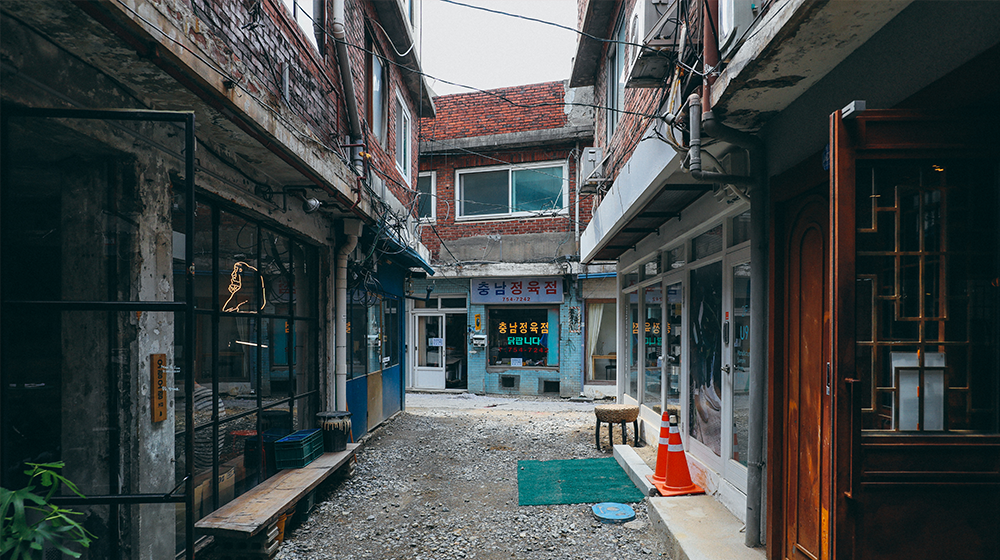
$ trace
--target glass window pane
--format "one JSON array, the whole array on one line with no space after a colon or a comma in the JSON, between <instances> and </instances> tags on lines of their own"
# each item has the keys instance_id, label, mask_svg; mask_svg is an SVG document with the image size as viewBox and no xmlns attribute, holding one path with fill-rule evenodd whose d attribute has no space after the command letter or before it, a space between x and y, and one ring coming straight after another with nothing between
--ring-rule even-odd
<instances>
[{"instance_id":1,"label":"glass window pane","mask_svg":"<svg viewBox=\"0 0 1000 560\"><path fill-rule=\"evenodd\" d=\"M662 290L659 286L644 288L645 306L644 337L644 386L643 403L657 413L662 412L661 401L661 370L663 366L663 295Z\"/></svg>"},{"instance_id":2,"label":"glass window pane","mask_svg":"<svg viewBox=\"0 0 1000 560\"><path fill-rule=\"evenodd\" d=\"M667 251L666 256L666 262L667 270L671 270L679 268L686 264L686 260L684 256L684 245L676 247Z\"/></svg>"},{"instance_id":3,"label":"glass window pane","mask_svg":"<svg viewBox=\"0 0 1000 560\"><path fill-rule=\"evenodd\" d=\"M640 331L638 297L636 293L629 294L630 303L628 308L627 323L630 333L628 337L628 355L626 392L638 401L638 357L640 350L640 344L639 335Z\"/></svg>"},{"instance_id":4,"label":"glass window pane","mask_svg":"<svg viewBox=\"0 0 1000 560\"><path fill-rule=\"evenodd\" d=\"M433 186L434 176L429 175L420 175L417 182L418 200L418 218L425 219L433 218L433 207L434 201L433 196Z\"/></svg>"},{"instance_id":5,"label":"glass window pane","mask_svg":"<svg viewBox=\"0 0 1000 560\"><path fill-rule=\"evenodd\" d=\"M744 465L747 465L748 424L749 416L750 354L751 350L750 327L751 318L750 301L750 290L751 276L749 262L734 266L732 283L733 315L731 338L733 342L731 359L733 376L733 416L732 420L733 440L732 459Z\"/></svg>"},{"instance_id":6,"label":"glass window pane","mask_svg":"<svg viewBox=\"0 0 1000 560\"><path fill-rule=\"evenodd\" d=\"M385 120L386 94L384 81L385 76L384 65L380 56L376 55L372 55L371 93L371 125L372 131L380 143L384 143L385 137Z\"/></svg>"},{"instance_id":7,"label":"glass window pane","mask_svg":"<svg viewBox=\"0 0 1000 560\"><path fill-rule=\"evenodd\" d=\"M865 375L876 379L875 399L865 413L864 429L934 431L957 429L994 432L998 429L996 364L1000 355L1000 333L992 326L1000 308L1000 298L994 286L1000 266L996 217L999 209L994 167L970 161L919 161L859 162L859 175L870 176L877 202L877 233L860 233L857 240L859 288L869 283L875 291L873 312L859 299L859 315L872 315L873 326L860 323L859 338L873 357ZM872 290L859 289L859 296L868 299Z\"/></svg>"},{"instance_id":8,"label":"glass window pane","mask_svg":"<svg viewBox=\"0 0 1000 560\"><path fill-rule=\"evenodd\" d=\"M219 234L219 275L216 282L216 288L223 312L258 313L264 305L264 285L258 270L257 253L257 225L239 216L224 211L220 213Z\"/></svg>"},{"instance_id":9,"label":"glass window pane","mask_svg":"<svg viewBox=\"0 0 1000 560\"><path fill-rule=\"evenodd\" d=\"M368 372L377 372L381 370L381 347L382 341L381 308L381 304L379 300L375 300L367 315L366 332L365 344L367 349L368 363Z\"/></svg>"},{"instance_id":10,"label":"glass window pane","mask_svg":"<svg viewBox=\"0 0 1000 560\"><path fill-rule=\"evenodd\" d=\"M587 354L590 359L589 364L588 381L613 382L616 378L616 334L615 315L616 305L612 303L588 303L586 308L587 314L585 320L586 328Z\"/></svg>"},{"instance_id":11,"label":"glass window pane","mask_svg":"<svg viewBox=\"0 0 1000 560\"><path fill-rule=\"evenodd\" d=\"M275 232L264 229L261 233L261 264L260 271L263 278L264 313L288 315L293 297L292 290L295 285L292 243L287 237L279 235Z\"/></svg>"},{"instance_id":12,"label":"glass window pane","mask_svg":"<svg viewBox=\"0 0 1000 560\"><path fill-rule=\"evenodd\" d=\"M558 342L558 325L550 320L553 315L551 308L505 308L503 309L489 309L488 314L489 328L488 332L489 348L489 364L494 365L504 365L512 367L543 366L557 365L550 360L550 354Z\"/></svg>"},{"instance_id":13,"label":"glass window pane","mask_svg":"<svg viewBox=\"0 0 1000 560\"><path fill-rule=\"evenodd\" d=\"M657 257L653 259L648 262L641 268L642 276L645 279L654 277L661 272L660 265L660 259L658 255Z\"/></svg>"},{"instance_id":14,"label":"glass window pane","mask_svg":"<svg viewBox=\"0 0 1000 560\"><path fill-rule=\"evenodd\" d=\"M721 336L722 274L722 264L717 262L691 271L690 281L691 297L691 310L689 314L689 342L688 349L690 382L689 423L691 436L700 441L716 454L721 456L722 386L721 372L722 344Z\"/></svg>"},{"instance_id":15,"label":"glass window pane","mask_svg":"<svg viewBox=\"0 0 1000 560\"><path fill-rule=\"evenodd\" d=\"M382 358L383 364L383 368L387 368L399 365L401 350L400 313L400 303L398 299L390 298L386 298L383 302Z\"/></svg>"},{"instance_id":16,"label":"glass window pane","mask_svg":"<svg viewBox=\"0 0 1000 560\"><path fill-rule=\"evenodd\" d=\"M318 389L318 371L319 365L318 348L314 325L309 321L295 321L293 336L293 354L294 360L293 364L294 384L292 388L292 393L297 395ZM307 421L304 425L310 425Z\"/></svg>"},{"instance_id":17,"label":"glass window pane","mask_svg":"<svg viewBox=\"0 0 1000 560\"><path fill-rule=\"evenodd\" d=\"M666 392L667 404L680 405L680 376L682 361L682 288L680 282L667 286L666 317L666 325L665 329L666 341L666 379L667 387Z\"/></svg>"},{"instance_id":18,"label":"glass window pane","mask_svg":"<svg viewBox=\"0 0 1000 560\"><path fill-rule=\"evenodd\" d=\"M509 213L508 174L507 170L500 171L474 172L461 173L460 177L461 193L461 216L467 216Z\"/></svg>"},{"instance_id":19,"label":"glass window pane","mask_svg":"<svg viewBox=\"0 0 1000 560\"><path fill-rule=\"evenodd\" d=\"M750 240L750 210L739 215L732 219L732 245L736 245Z\"/></svg>"},{"instance_id":20,"label":"glass window pane","mask_svg":"<svg viewBox=\"0 0 1000 560\"><path fill-rule=\"evenodd\" d=\"M417 344L418 348L417 357L417 365L423 367L432 367L437 368L442 367L444 342L442 334L442 318L438 315L422 316L417 318Z\"/></svg>"},{"instance_id":21,"label":"glass window pane","mask_svg":"<svg viewBox=\"0 0 1000 560\"><path fill-rule=\"evenodd\" d=\"M366 308L362 301L354 301L350 306L350 314L347 326L349 361L349 378L364 376L367 372L367 344L365 338L367 329Z\"/></svg>"},{"instance_id":22,"label":"glass window pane","mask_svg":"<svg viewBox=\"0 0 1000 560\"><path fill-rule=\"evenodd\" d=\"M440 307L443 309L464 309L466 306L466 298L441 298L440 303Z\"/></svg>"},{"instance_id":23,"label":"glass window pane","mask_svg":"<svg viewBox=\"0 0 1000 560\"><path fill-rule=\"evenodd\" d=\"M722 228L721 224L694 238L692 244L692 260L696 261L703 258L713 255L721 251L723 247Z\"/></svg>"},{"instance_id":24,"label":"glass window pane","mask_svg":"<svg viewBox=\"0 0 1000 560\"><path fill-rule=\"evenodd\" d=\"M524 170L516 170L512 171L513 193L513 212L532 211L554 211L563 209L562 193L563 189L563 170L562 166Z\"/></svg>"}]
</instances>

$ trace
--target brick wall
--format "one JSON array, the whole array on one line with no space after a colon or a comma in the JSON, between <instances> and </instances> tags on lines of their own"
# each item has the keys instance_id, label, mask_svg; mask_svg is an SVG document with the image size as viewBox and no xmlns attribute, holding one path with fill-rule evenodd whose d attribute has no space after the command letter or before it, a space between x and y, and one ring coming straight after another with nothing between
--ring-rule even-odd
<instances>
[{"instance_id":1,"label":"brick wall","mask_svg":"<svg viewBox=\"0 0 1000 560\"><path fill-rule=\"evenodd\" d=\"M587 197L581 205L579 218L576 214L576 188L579 151L591 142L578 145L573 141L515 150L468 149L422 156L419 171L436 173L435 223L421 229L421 240L431 252L432 262L440 262L447 252L442 243L468 237L541 233L575 232L575 220L579 219L581 231L590 220L591 198ZM434 119L422 119L420 137L436 150L441 148L432 141L562 128L567 125L565 102L565 82L557 81L439 97L435 99L437 115ZM568 213L553 216L497 218L456 222L456 170L549 161L568 162Z\"/></svg>"},{"instance_id":2,"label":"brick wall","mask_svg":"<svg viewBox=\"0 0 1000 560\"><path fill-rule=\"evenodd\" d=\"M426 141L473 137L492 134L522 132L566 127L566 113L564 108L565 82L557 81L495 89L487 91L440 96L435 99L437 114L434 119L421 119L421 139Z\"/></svg>"},{"instance_id":3,"label":"brick wall","mask_svg":"<svg viewBox=\"0 0 1000 560\"><path fill-rule=\"evenodd\" d=\"M234 78L278 113L302 121L319 140L328 146L336 148L347 141L349 125L343 97L343 88L332 35L317 38L318 48L313 46L281 0L153 0L160 11L177 19L180 27L188 32L215 64L230 70ZM402 78L400 69L391 62L386 65L389 71L389 91L388 138L385 146L369 145L373 165L395 195L406 204L413 196L410 188L416 175L416 164L411 177L402 177L395 164L395 133L394 128L396 91L401 92L412 118L411 162L417 162L416 134L417 111ZM371 0L346 0L348 48L359 109L366 133L371 129L365 121L365 22L379 20ZM372 34L382 53L394 53L384 33ZM289 72L288 99L283 98L282 77L285 66ZM331 30L332 4L327 2L325 28ZM194 22L184 25L186 6L193 8ZM311 0L305 4L311 8Z\"/></svg>"}]
</instances>

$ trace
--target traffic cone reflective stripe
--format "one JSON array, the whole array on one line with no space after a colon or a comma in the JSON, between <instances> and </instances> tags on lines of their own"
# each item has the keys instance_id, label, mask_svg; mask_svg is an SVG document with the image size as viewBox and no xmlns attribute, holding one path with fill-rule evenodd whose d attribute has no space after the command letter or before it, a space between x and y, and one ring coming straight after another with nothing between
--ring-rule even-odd
<instances>
[{"instance_id":1,"label":"traffic cone reflective stripe","mask_svg":"<svg viewBox=\"0 0 1000 560\"><path fill-rule=\"evenodd\" d=\"M661 419L661 433L654 474L646 476L662 496L673 496L705 493L703 489L692 483L678 427L670 421L668 412L664 412Z\"/></svg>"}]
</instances>

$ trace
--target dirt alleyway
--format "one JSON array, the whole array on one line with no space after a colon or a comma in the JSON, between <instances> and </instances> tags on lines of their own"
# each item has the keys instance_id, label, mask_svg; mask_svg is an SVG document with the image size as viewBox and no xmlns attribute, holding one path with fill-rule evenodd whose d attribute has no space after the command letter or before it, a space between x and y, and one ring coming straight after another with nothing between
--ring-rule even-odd
<instances>
[{"instance_id":1,"label":"dirt alleyway","mask_svg":"<svg viewBox=\"0 0 1000 560\"><path fill-rule=\"evenodd\" d=\"M307 520L287 534L278 559L461 559L664 558L661 545L651 531L644 503L635 503L636 520L624 525L601 524L594 519L589 504L542 506L518 506L517 461L609 457L610 450L596 451L593 441L593 405L552 399L505 399L467 395L408 395L407 410L374 433L359 453L355 476L332 485Z\"/></svg>"}]
</instances>

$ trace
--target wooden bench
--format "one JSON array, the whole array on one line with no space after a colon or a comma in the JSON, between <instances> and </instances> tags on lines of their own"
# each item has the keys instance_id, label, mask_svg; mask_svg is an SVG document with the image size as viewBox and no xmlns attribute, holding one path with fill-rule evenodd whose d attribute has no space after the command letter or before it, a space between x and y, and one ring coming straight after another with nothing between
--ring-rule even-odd
<instances>
[{"instance_id":1,"label":"wooden bench","mask_svg":"<svg viewBox=\"0 0 1000 560\"><path fill-rule=\"evenodd\" d=\"M277 525L279 518L312 492L325 480L339 468L347 463L356 452L359 444L348 444L346 451L325 453L303 468L284 469L194 524L196 530L203 534L214 536L223 556L228 551L235 557L273 558L278 548Z\"/></svg>"}]
</instances>

